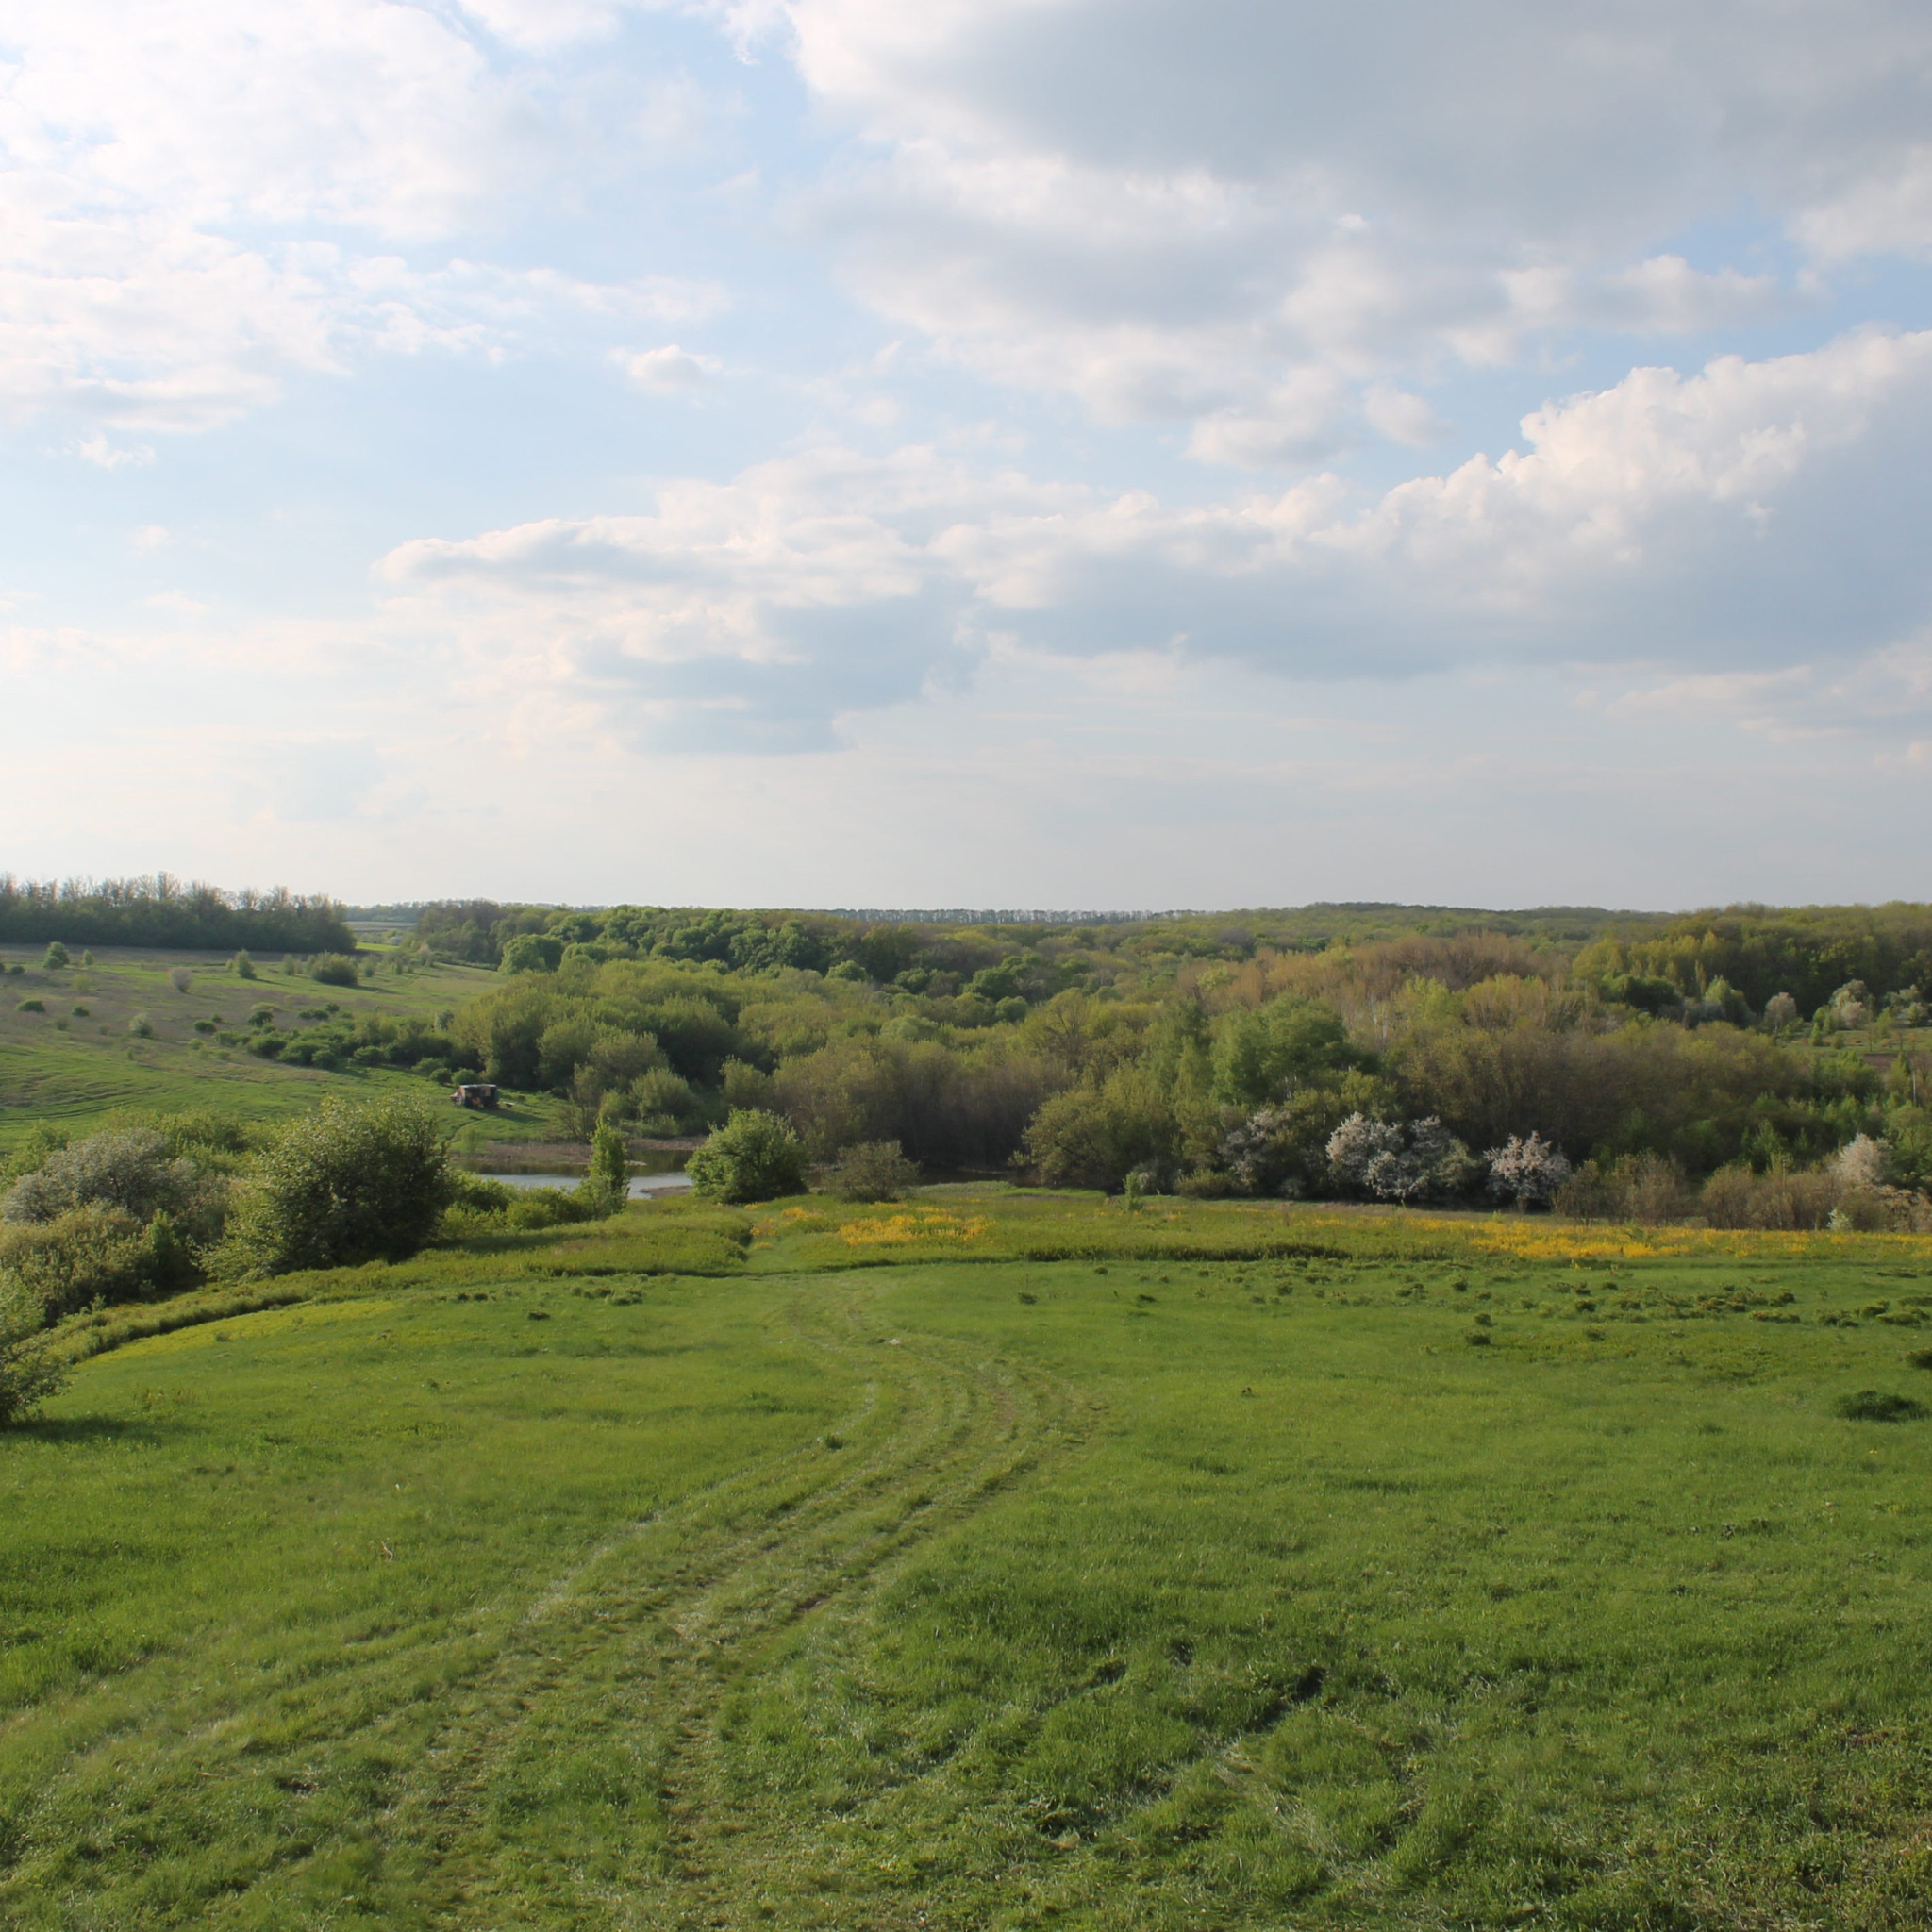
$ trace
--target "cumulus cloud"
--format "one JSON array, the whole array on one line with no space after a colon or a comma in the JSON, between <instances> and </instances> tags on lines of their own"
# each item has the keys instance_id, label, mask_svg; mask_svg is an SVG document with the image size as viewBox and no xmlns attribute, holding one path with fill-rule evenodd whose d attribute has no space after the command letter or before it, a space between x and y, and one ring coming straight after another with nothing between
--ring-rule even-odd
<instances>
[{"instance_id":1,"label":"cumulus cloud","mask_svg":"<svg viewBox=\"0 0 1932 1932\"><path fill-rule=\"evenodd\" d=\"M1195 455L1230 463L1294 462L1387 426L1350 394L1440 364L1512 362L1563 330L1666 335L1766 319L1790 301L1773 276L1723 261L1700 267L1658 242L1753 206L1823 262L1868 250L1920 254L1932 245L1932 15L1885 0L1769 11L1748 0L1665 10L1640 0L1528 6L1524 0L1464 0L1453 8L1386 0L1322 12L1252 0L795 0L762 18L784 41L825 112L860 139L811 210L866 299L996 380L1078 394L1101 418L1190 423Z\"/></svg>"},{"instance_id":2,"label":"cumulus cloud","mask_svg":"<svg viewBox=\"0 0 1932 1932\"><path fill-rule=\"evenodd\" d=\"M619 162L639 133L634 112L604 113L570 97L593 84L552 58L609 30L619 9L590 3L536 7L500 0L445 11L392 0L298 0L265 9L242 0L156 0L133 10L100 0L25 0L8 12L7 85L0 92L0 411L18 417L58 406L108 424L174 431L204 428L274 399L291 372L339 371L366 351L502 349L591 316L687 318L717 305L717 291L669 277L601 287L547 268L499 269L448 251L450 237L500 228L544 195Z\"/></svg>"},{"instance_id":3,"label":"cumulus cloud","mask_svg":"<svg viewBox=\"0 0 1932 1932\"><path fill-rule=\"evenodd\" d=\"M721 366L715 358L694 355L674 342L649 351L618 351L616 359L634 382L648 390L673 393L694 391L716 374Z\"/></svg>"},{"instance_id":4,"label":"cumulus cloud","mask_svg":"<svg viewBox=\"0 0 1932 1932\"><path fill-rule=\"evenodd\" d=\"M880 458L829 446L753 467L727 484L682 483L662 491L654 513L527 524L461 541L422 541L392 552L382 574L409 621L473 640L482 676L576 692L659 733L701 729L709 742L820 743L841 714L900 702L971 667L1000 642L1064 654L1148 651L1232 659L1294 676L1406 675L1469 664L1660 666L1683 675L1850 664L1890 648L1932 620L1932 564L1920 542L1932 491L1910 457L1932 432L1932 334L1856 333L1812 353L1754 362L1724 357L1694 375L1641 368L1611 389L1550 405L1524 421L1524 446L1365 498L1334 475L1235 502L1183 506L991 472L923 446Z\"/></svg>"}]
</instances>

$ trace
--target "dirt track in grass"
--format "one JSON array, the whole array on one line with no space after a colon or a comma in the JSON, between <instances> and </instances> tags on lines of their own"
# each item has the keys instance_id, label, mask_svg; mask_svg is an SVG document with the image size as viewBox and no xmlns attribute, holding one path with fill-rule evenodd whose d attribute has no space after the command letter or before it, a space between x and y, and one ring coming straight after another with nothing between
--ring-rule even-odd
<instances>
[{"instance_id":1,"label":"dirt track in grass","mask_svg":"<svg viewBox=\"0 0 1932 1932\"><path fill-rule=\"evenodd\" d=\"M539 1595L436 1742L391 1816L389 1857L419 1867L413 1887L434 1923L452 1927L562 1924L693 1927L741 1924L794 1888L789 1840L759 1837L755 1812L734 1802L721 1760L720 1717L732 1687L758 1669L762 1651L804 1618L850 1613L916 1547L1068 1452L1084 1435L1093 1410L1077 1390L1041 1370L925 1337L879 1333L867 1285L813 1283L791 1303L785 1321L799 1343L863 1370L866 1398L837 1428L807 1482L791 1459L735 1475L673 1516L639 1524Z\"/></svg>"}]
</instances>

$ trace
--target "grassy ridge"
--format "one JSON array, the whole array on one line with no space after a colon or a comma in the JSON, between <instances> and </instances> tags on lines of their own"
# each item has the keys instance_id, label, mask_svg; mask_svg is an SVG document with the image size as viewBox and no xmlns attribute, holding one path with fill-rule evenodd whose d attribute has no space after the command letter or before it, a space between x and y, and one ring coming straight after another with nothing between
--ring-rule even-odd
<instances>
[{"instance_id":1,"label":"grassy ridge","mask_svg":"<svg viewBox=\"0 0 1932 1932\"><path fill-rule=\"evenodd\" d=\"M1671 1253L1522 1252L1570 1238L1550 1224L1189 1207L1157 1212L990 1191L940 1191L902 1207L636 1208L608 1223L277 1285L310 1300L133 1341L86 1362L44 1422L1 1440L0 1916L10 1926L1086 1926L1917 1927L1932 1909L1923 1790L1932 1763L1932 1561L1920 1526L1932 1424L1846 1422L1835 1405L1866 1387L1932 1402L1932 1376L1907 1364L1932 1309L1932 1244L1883 1238L1747 1238ZM1112 1240L1105 1259L1048 1260L1007 1249Z\"/></svg>"}]
</instances>

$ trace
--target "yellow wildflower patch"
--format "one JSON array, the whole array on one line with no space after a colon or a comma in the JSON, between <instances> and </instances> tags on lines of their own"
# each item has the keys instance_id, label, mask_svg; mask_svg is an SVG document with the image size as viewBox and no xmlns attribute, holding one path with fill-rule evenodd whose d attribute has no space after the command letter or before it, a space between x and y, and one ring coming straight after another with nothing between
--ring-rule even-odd
<instances>
[{"instance_id":1,"label":"yellow wildflower patch","mask_svg":"<svg viewBox=\"0 0 1932 1932\"><path fill-rule=\"evenodd\" d=\"M1553 1261L1719 1257L1799 1259L1882 1252L1912 1257L1932 1256L1932 1241L1922 1236L1857 1234L1777 1230L1734 1230L1685 1225L1601 1225L1499 1219L1475 1223L1419 1218L1415 1226L1429 1233L1460 1239L1476 1253L1512 1260Z\"/></svg>"},{"instance_id":2,"label":"yellow wildflower patch","mask_svg":"<svg viewBox=\"0 0 1932 1932\"><path fill-rule=\"evenodd\" d=\"M984 1237L991 1224L985 1217L967 1219L941 1210L900 1211L885 1218L854 1220L839 1230L843 1241L853 1247L900 1246L932 1242L949 1245L964 1245Z\"/></svg>"}]
</instances>

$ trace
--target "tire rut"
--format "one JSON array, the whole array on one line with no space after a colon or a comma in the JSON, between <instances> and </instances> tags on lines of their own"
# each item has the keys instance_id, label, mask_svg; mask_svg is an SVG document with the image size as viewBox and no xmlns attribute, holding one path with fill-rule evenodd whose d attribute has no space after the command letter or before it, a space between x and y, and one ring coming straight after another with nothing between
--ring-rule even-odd
<instances>
[{"instance_id":1,"label":"tire rut","mask_svg":"<svg viewBox=\"0 0 1932 1932\"><path fill-rule=\"evenodd\" d=\"M801 1482L797 1469L766 1464L610 1542L538 1598L492 1663L469 1687L468 1708L443 1731L391 1812L385 1838L419 1872L434 1924L459 1932L514 1924L696 1926L731 1924L741 1873L727 1847L741 1825L725 1794L719 1717L731 1689L799 1622L877 1588L920 1543L964 1520L1084 1432L1082 1401L1070 1387L1038 1371L924 1336L890 1341L865 1328L871 1292L816 1286L793 1298L785 1316L800 1345L864 1365L868 1397L841 1429L859 1434L882 1407L894 1412L884 1438L822 1482ZM570 1839L571 1811L610 1821L601 1837ZM529 1800L533 1787L556 1791L575 1774L581 1789L549 1804ZM690 1539L667 1572L659 1543L681 1534ZM587 1738L605 1781L585 1769ZM544 1813L525 1825L519 1804Z\"/></svg>"}]
</instances>

